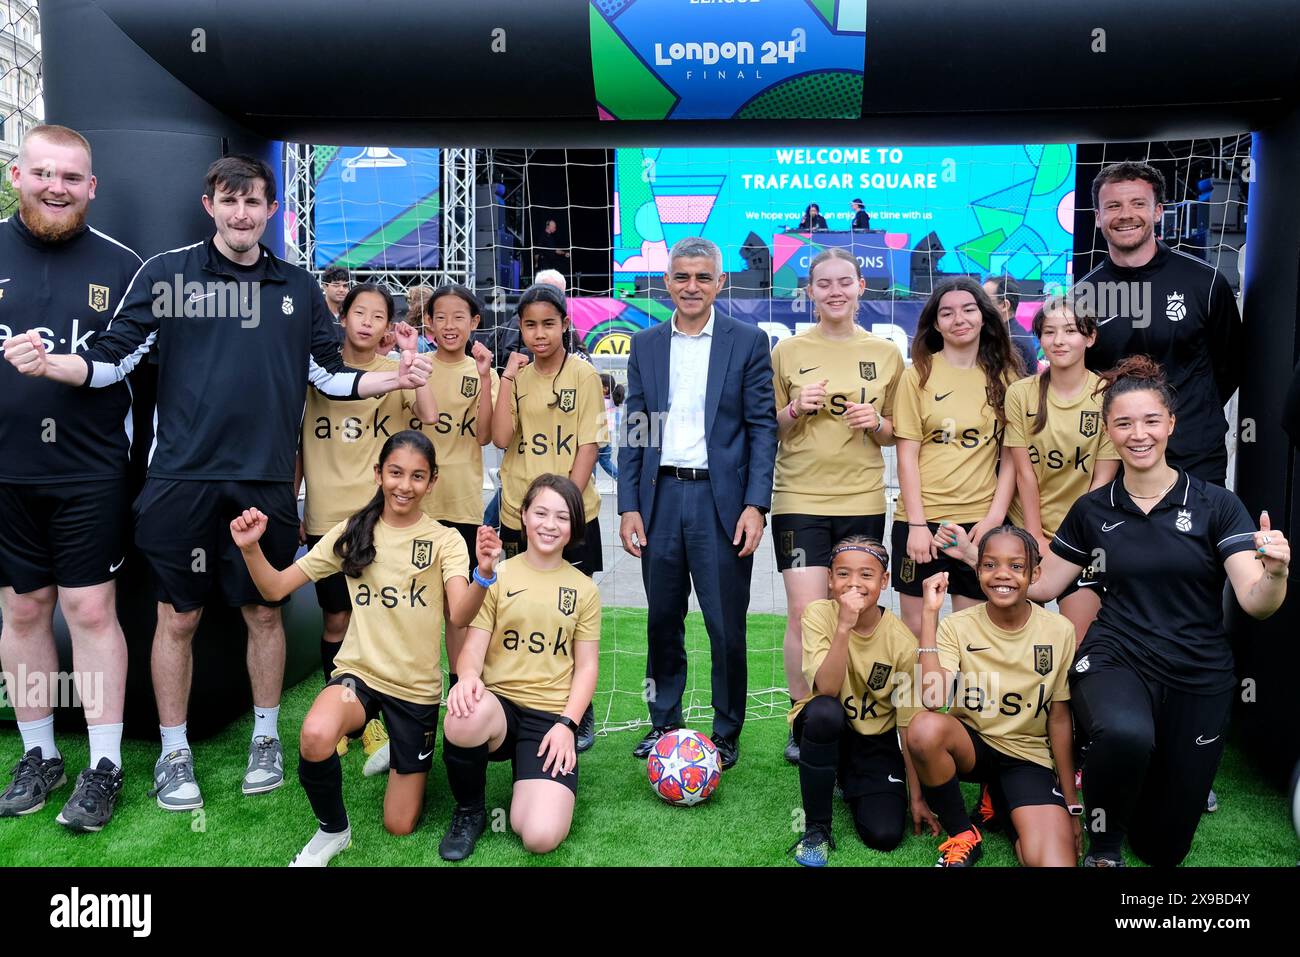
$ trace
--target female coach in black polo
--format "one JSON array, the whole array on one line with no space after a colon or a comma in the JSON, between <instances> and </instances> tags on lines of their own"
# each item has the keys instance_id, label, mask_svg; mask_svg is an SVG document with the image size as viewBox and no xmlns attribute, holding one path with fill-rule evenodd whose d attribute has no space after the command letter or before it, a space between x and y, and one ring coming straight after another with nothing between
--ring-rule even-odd
<instances>
[{"instance_id":1,"label":"female coach in black polo","mask_svg":"<svg viewBox=\"0 0 1300 957\"><path fill-rule=\"evenodd\" d=\"M1127 834L1134 854L1153 866L1176 866L1187 854L1222 753L1235 687L1232 655L1223 621L1222 594L1226 576L1243 611L1262 620L1278 609L1285 598L1290 550L1285 536L1271 528L1265 511L1258 530L1235 494L1166 464L1165 451L1174 426L1173 395L1159 366L1146 356L1133 356L1102 377L1108 385L1102 404L1103 422L1125 468L1121 476L1078 499L1059 528L1030 597L1050 601L1091 562L1105 586L1101 609L1079 649L1071 673L1072 706L1079 725L1091 741L1084 772L1090 846L1084 866L1122 866L1121 846ZM938 533L966 556L972 553L957 525Z\"/></svg>"}]
</instances>

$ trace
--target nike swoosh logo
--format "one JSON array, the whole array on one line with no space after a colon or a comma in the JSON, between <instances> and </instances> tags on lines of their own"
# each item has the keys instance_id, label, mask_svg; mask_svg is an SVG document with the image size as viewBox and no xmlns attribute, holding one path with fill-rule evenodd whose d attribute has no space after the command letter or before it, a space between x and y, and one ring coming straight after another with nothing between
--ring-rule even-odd
<instances>
[{"instance_id":1,"label":"nike swoosh logo","mask_svg":"<svg viewBox=\"0 0 1300 957\"><path fill-rule=\"evenodd\" d=\"M259 712L255 712L257 717L260 718L264 718L266 715L263 713Z\"/></svg>"},{"instance_id":2,"label":"nike swoosh logo","mask_svg":"<svg viewBox=\"0 0 1300 957\"><path fill-rule=\"evenodd\" d=\"M1038 414L1036 410L1034 411L1027 411L1026 414L1027 417L1034 417Z\"/></svg>"},{"instance_id":3,"label":"nike swoosh logo","mask_svg":"<svg viewBox=\"0 0 1300 957\"><path fill-rule=\"evenodd\" d=\"M1107 523L1103 523L1102 528L1102 532L1108 532L1116 528L1125 523L1123 520L1114 524Z\"/></svg>"},{"instance_id":4,"label":"nike swoosh logo","mask_svg":"<svg viewBox=\"0 0 1300 957\"><path fill-rule=\"evenodd\" d=\"M207 294L201 295L194 293L191 294L187 301L189 303L194 303L199 301L216 295L215 291Z\"/></svg>"},{"instance_id":5,"label":"nike swoosh logo","mask_svg":"<svg viewBox=\"0 0 1300 957\"><path fill-rule=\"evenodd\" d=\"M977 648L973 647L968 644L966 647L966 651L969 653L973 653L991 649L991 646L985 646Z\"/></svg>"},{"instance_id":6,"label":"nike swoosh logo","mask_svg":"<svg viewBox=\"0 0 1300 957\"><path fill-rule=\"evenodd\" d=\"M1204 746L1212 743L1217 740L1222 735L1217 735L1211 739L1205 740L1199 734L1195 743L1199 746Z\"/></svg>"},{"instance_id":7,"label":"nike swoosh logo","mask_svg":"<svg viewBox=\"0 0 1300 957\"><path fill-rule=\"evenodd\" d=\"M935 401L941 401L948 397L952 393L951 389L950 392L942 394L936 394Z\"/></svg>"},{"instance_id":8,"label":"nike swoosh logo","mask_svg":"<svg viewBox=\"0 0 1300 957\"><path fill-rule=\"evenodd\" d=\"M821 367L814 366L816 367L800 368L799 370L799 374L806 374Z\"/></svg>"},{"instance_id":9,"label":"nike swoosh logo","mask_svg":"<svg viewBox=\"0 0 1300 957\"><path fill-rule=\"evenodd\" d=\"M904 783L902 780L897 778L890 774L888 777L888 781L892 783Z\"/></svg>"},{"instance_id":10,"label":"nike swoosh logo","mask_svg":"<svg viewBox=\"0 0 1300 957\"><path fill-rule=\"evenodd\" d=\"M1118 315L1114 315L1104 320L1098 320L1096 323L1097 326L1105 325L1107 323L1119 317Z\"/></svg>"},{"instance_id":11,"label":"nike swoosh logo","mask_svg":"<svg viewBox=\"0 0 1300 957\"><path fill-rule=\"evenodd\" d=\"M1063 794L1057 789L1053 787L1052 792L1053 794L1063 799Z\"/></svg>"},{"instance_id":12,"label":"nike swoosh logo","mask_svg":"<svg viewBox=\"0 0 1300 957\"><path fill-rule=\"evenodd\" d=\"M513 591L507 591L506 596L507 598L515 596L521 594L527 590L526 588Z\"/></svg>"},{"instance_id":13,"label":"nike swoosh logo","mask_svg":"<svg viewBox=\"0 0 1300 957\"><path fill-rule=\"evenodd\" d=\"M12 280L10 279L12 278L3 278L5 279L0 279L0 283L6 283Z\"/></svg>"},{"instance_id":14,"label":"nike swoosh logo","mask_svg":"<svg viewBox=\"0 0 1300 957\"><path fill-rule=\"evenodd\" d=\"M423 752L419 754L417 760L421 761L431 756L433 752L432 750L427 752Z\"/></svg>"},{"instance_id":15,"label":"nike swoosh logo","mask_svg":"<svg viewBox=\"0 0 1300 957\"><path fill-rule=\"evenodd\" d=\"M118 562L110 566L109 571L110 575L113 573L124 564L125 558L124 555Z\"/></svg>"}]
</instances>

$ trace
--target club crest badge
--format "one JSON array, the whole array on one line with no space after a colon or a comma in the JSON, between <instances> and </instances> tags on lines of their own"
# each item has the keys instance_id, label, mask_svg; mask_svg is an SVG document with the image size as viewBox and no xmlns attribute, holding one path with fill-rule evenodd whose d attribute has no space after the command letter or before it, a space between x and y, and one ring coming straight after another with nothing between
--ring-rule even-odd
<instances>
[{"instance_id":1,"label":"club crest badge","mask_svg":"<svg viewBox=\"0 0 1300 957\"><path fill-rule=\"evenodd\" d=\"M1096 435L1099 427L1100 413L1096 411L1081 411L1079 429L1081 435L1090 438Z\"/></svg>"},{"instance_id":2,"label":"club crest badge","mask_svg":"<svg viewBox=\"0 0 1300 957\"><path fill-rule=\"evenodd\" d=\"M1177 516L1175 524L1177 529L1182 532L1187 533L1192 530L1192 518L1190 510L1184 509L1180 509Z\"/></svg>"},{"instance_id":3,"label":"club crest badge","mask_svg":"<svg viewBox=\"0 0 1300 957\"><path fill-rule=\"evenodd\" d=\"M795 532L791 530L781 531L780 545L781 553L785 556L792 556L794 549Z\"/></svg>"},{"instance_id":4,"label":"club crest badge","mask_svg":"<svg viewBox=\"0 0 1300 957\"><path fill-rule=\"evenodd\" d=\"M892 670L892 665L881 662L874 662L868 678L868 689L875 691L879 691L885 688L890 674Z\"/></svg>"},{"instance_id":5,"label":"club crest badge","mask_svg":"<svg viewBox=\"0 0 1300 957\"><path fill-rule=\"evenodd\" d=\"M429 567L432 562L433 550L433 544L431 540L421 540L417 539L412 542L412 565L418 569L424 569Z\"/></svg>"},{"instance_id":6,"label":"club crest badge","mask_svg":"<svg viewBox=\"0 0 1300 957\"><path fill-rule=\"evenodd\" d=\"M1183 294L1175 291L1167 295L1166 311L1166 315L1169 320L1175 322L1183 320L1186 315L1186 307Z\"/></svg>"},{"instance_id":7,"label":"club crest badge","mask_svg":"<svg viewBox=\"0 0 1300 957\"><path fill-rule=\"evenodd\" d=\"M472 398L477 394L478 384L478 380L472 376L462 376L461 393L463 397Z\"/></svg>"},{"instance_id":8,"label":"club crest badge","mask_svg":"<svg viewBox=\"0 0 1300 957\"><path fill-rule=\"evenodd\" d=\"M907 558L902 561L899 578L903 583L910 583L914 581L916 572L916 565L914 560Z\"/></svg>"},{"instance_id":9,"label":"club crest badge","mask_svg":"<svg viewBox=\"0 0 1300 957\"><path fill-rule=\"evenodd\" d=\"M561 389L559 392L558 408L562 412L568 413L573 411L576 406L576 389Z\"/></svg>"},{"instance_id":10,"label":"club crest badge","mask_svg":"<svg viewBox=\"0 0 1300 957\"><path fill-rule=\"evenodd\" d=\"M291 296L284 296L281 305L282 313L287 316L292 315L294 311L294 302Z\"/></svg>"},{"instance_id":11,"label":"club crest badge","mask_svg":"<svg viewBox=\"0 0 1300 957\"><path fill-rule=\"evenodd\" d=\"M1074 669L1076 672L1082 674L1088 671L1090 664L1089 657L1085 655L1076 662Z\"/></svg>"},{"instance_id":12,"label":"club crest badge","mask_svg":"<svg viewBox=\"0 0 1300 957\"><path fill-rule=\"evenodd\" d=\"M874 361L859 361L860 376L865 380L874 380L876 377L876 369Z\"/></svg>"},{"instance_id":13,"label":"club crest badge","mask_svg":"<svg viewBox=\"0 0 1300 957\"><path fill-rule=\"evenodd\" d=\"M566 616L570 616L576 611L577 597L577 589L568 587L560 587L558 591L558 607L560 612Z\"/></svg>"},{"instance_id":14,"label":"club crest badge","mask_svg":"<svg viewBox=\"0 0 1300 957\"><path fill-rule=\"evenodd\" d=\"M1050 645L1034 645L1034 668L1036 672L1042 676L1046 676L1051 672L1053 664L1053 647Z\"/></svg>"},{"instance_id":15,"label":"club crest badge","mask_svg":"<svg viewBox=\"0 0 1300 957\"><path fill-rule=\"evenodd\" d=\"M104 312L108 309L109 297L109 287L95 284L89 284L88 299L88 306L98 312Z\"/></svg>"}]
</instances>

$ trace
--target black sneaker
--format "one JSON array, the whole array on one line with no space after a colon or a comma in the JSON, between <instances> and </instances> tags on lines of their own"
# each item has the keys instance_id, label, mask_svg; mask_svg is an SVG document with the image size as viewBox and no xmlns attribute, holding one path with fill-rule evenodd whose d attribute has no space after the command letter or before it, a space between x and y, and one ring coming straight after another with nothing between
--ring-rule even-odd
<instances>
[{"instance_id":1,"label":"black sneaker","mask_svg":"<svg viewBox=\"0 0 1300 957\"><path fill-rule=\"evenodd\" d=\"M594 724L594 706L589 704L579 723L575 738L576 752L582 753L590 749L594 744L595 735Z\"/></svg>"},{"instance_id":2,"label":"black sneaker","mask_svg":"<svg viewBox=\"0 0 1300 957\"><path fill-rule=\"evenodd\" d=\"M635 758L647 759L659 739L665 734L678 729L672 726L665 726L661 727L654 727L636 745L632 753Z\"/></svg>"},{"instance_id":3,"label":"black sneaker","mask_svg":"<svg viewBox=\"0 0 1300 957\"><path fill-rule=\"evenodd\" d=\"M793 734L793 730L791 728L784 750L784 759L789 763L796 765L800 764L800 747Z\"/></svg>"},{"instance_id":4,"label":"black sneaker","mask_svg":"<svg viewBox=\"0 0 1300 957\"><path fill-rule=\"evenodd\" d=\"M0 797L0 817L13 817L35 813L43 808L50 793L67 783L64 762L61 756L49 759L42 759L39 747L29 750L11 771L13 781Z\"/></svg>"},{"instance_id":5,"label":"black sneaker","mask_svg":"<svg viewBox=\"0 0 1300 957\"><path fill-rule=\"evenodd\" d=\"M121 769L106 757L102 757L96 768L87 768L79 776L74 792L57 817L57 822L74 831L83 832L98 832L110 821L123 783L123 775Z\"/></svg>"},{"instance_id":6,"label":"black sneaker","mask_svg":"<svg viewBox=\"0 0 1300 957\"><path fill-rule=\"evenodd\" d=\"M449 861L459 861L471 856L478 839L485 831L487 817L485 809L472 810L457 806L454 810L449 828L439 844L439 854L442 859Z\"/></svg>"},{"instance_id":7,"label":"black sneaker","mask_svg":"<svg viewBox=\"0 0 1300 957\"><path fill-rule=\"evenodd\" d=\"M720 766L721 770L728 770L737 764L739 756L739 748L738 739L729 738L725 736L714 734L711 739L717 747Z\"/></svg>"},{"instance_id":8,"label":"black sneaker","mask_svg":"<svg viewBox=\"0 0 1300 957\"><path fill-rule=\"evenodd\" d=\"M829 854L835 847L835 842L829 830L821 825L810 824L801 838L790 849L799 864L806 867L824 867L828 862Z\"/></svg>"}]
</instances>

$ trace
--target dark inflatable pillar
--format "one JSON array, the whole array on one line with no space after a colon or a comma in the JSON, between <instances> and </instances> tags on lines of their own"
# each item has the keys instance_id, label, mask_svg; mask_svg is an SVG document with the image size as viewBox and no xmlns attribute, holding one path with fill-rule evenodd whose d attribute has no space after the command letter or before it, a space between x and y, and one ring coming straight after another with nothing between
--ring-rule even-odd
<instances>
[{"instance_id":1,"label":"dark inflatable pillar","mask_svg":"<svg viewBox=\"0 0 1300 957\"><path fill-rule=\"evenodd\" d=\"M1300 486L1294 446L1282 426L1281 416L1297 359L1297 320L1300 315L1300 169L1300 109L1293 110L1286 118L1254 135L1244 278L1243 316L1247 365L1239 399L1239 435L1235 487L1254 519L1267 508L1273 528L1283 530L1294 550L1300 546ZM1239 736L1272 779L1282 786L1300 757L1300 721L1295 710L1296 692L1291 680L1300 668L1300 596L1293 562L1288 597L1281 609L1266 621L1259 622L1242 613L1230 597L1228 614L1242 687L1235 713Z\"/></svg>"}]
</instances>

